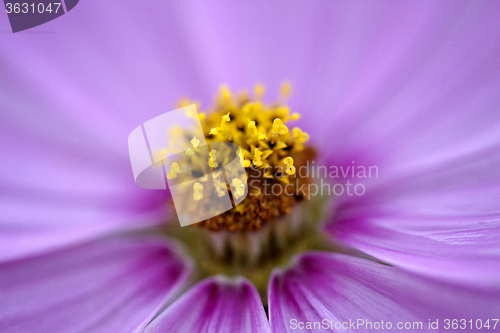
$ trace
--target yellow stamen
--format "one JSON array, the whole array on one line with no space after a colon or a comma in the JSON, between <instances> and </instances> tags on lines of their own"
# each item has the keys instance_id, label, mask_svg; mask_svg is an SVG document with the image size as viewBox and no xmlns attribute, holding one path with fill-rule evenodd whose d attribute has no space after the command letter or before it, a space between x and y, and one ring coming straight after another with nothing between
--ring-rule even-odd
<instances>
[{"instance_id":1,"label":"yellow stamen","mask_svg":"<svg viewBox=\"0 0 500 333\"><path fill-rule=\"evenodd\" d=\"M295 174L295 168L293 165L294 162L292 157L288 157L283 160L283 164L287 165L286 166L285 174L286 172L288 175L292 175Z\"/></svg>"},{"instance_id":2,"label":"yellow stamen","mask_svg":"<svg viewBox=\"0 0 500 333\"><path fill-rule=\"evenodd\" d=\"M217 158L216 153L218 151L214 150L211 150L209 154L209 160L208 165L213 168L214 168L218 167L218 163L216 161Z\"/></svg>"},{"instance_id":3,"label":"yellow stamen","mask_svg":"<svg viewBox=\"0 0 500 333\"><path fill-rule=\"evenodd\" d=\"M196 148L197 148L200 142L195 136L194 136L192 140L191 139L191 143L195 149Z\"/></svg>"},{"instance_id":4,"label":"yellow stamen","mask_svg":"<svg viewBox=\"0 0 500 333\"><path fill-rule=\"evenodd\" d=\"M178 172L180 168L179 164L176 162L174 162L171 166L169 173L168 171L167 177L168 179L172 179L176 178Z\"/></svg>"},{"instance_id":5,"label":"yellow stamen","mask_svg":"<svg viewBox=\"0 0 500 333\"><path fill-rule=\"evenodd\" d=\"M244 158L244 154L242 148L241 150L241 146L238 150L237 155L240 159L240 161L241 165L245 167L245 168L250 166L250 161Z\"/></svg>"},{"instance_id":6,"label":"yellow stamen","mask_svg":"<svg viewBox=\"0 0 500 333\"><path fill-rule=\"evenodd\" d=\"M199 201L199 200L203 199L203 192L202 194L203 188L204 188L202 184L198 182L197 182L193 184L193 186L194 192L193 197L195 201Z\"/></svg>"},{"instance_id":7,"label":"yellow stamen","mask_svg":"<svg viewBox=\"0 0 500 333\"><path fill-rule=\"evenodd\" d=\"M249 121L248 126L253 132L254 135L257 136L260 134L257 128L256 129L255 121Z\"/></svg>"},{"instance_id":8,"label":"yellow stamen","mask_svg":"<svg viewBox=\"0 0 500 333\"><path fill-rule=\"evenodd\" d=\"M292 131L294 138L298 141L296 142L302 143L306 142L309 140L309 136L308 133L304 132L302 132L300 128L296 127L292 130Z\"/></svg>"},{"instance_id":9,"label":"yellow stamen","mask_svg":"<svg viewBox=\"0 0 500 333\"><path fill-rule=\"evenodd\" d=\"M214 183L215 188L218 196L221 197L225 195L225 191L223 190L224 186L225 183L222 183L220 179L221 172L214 172L212 175L212 176Z\"/></svg>"},{"instance_id":10,"label":"yellow stamen","mask_svg":"<svg viewBox=\"0 0 500 333\"><path fill-rule=\"evenodd\" d=\"M275 134L283 135L288 133L288 128L287 126L283 124L282 120L279 118L275 118L273 122L272 129L272 133Z\"/></svg>"},{"instance_id":11,"label":"yellow stamen","mask_svg":"<svg viewBox=\"0 0 500 333\"><path fill-rule=\"evenodd\" d=\"M230 101L232 95L230 90L228 86L226 85L221 85L220 90L221 98L226 101Z\"/></svg>"},{"instance_id":12,"label":"yellow stamen","mask_svg":"<svg viewBox=\"0 0 500 333\"><path fill-rule=\"evenodd\" d=\"M265 88L263 84L257 84L254 89L255 95L255 99L258 100L262 100L263 96L265 92Z\"/></svg>"},{"instance_id":13,"label":"yellow stamen","mask_svg":"<svg viewBox=\"0 0 500 333\"><path fill-rule=\"evenodd\" d=\"M258 167L262 166L263 164L262 160L261 159L262 152L257 148L255 148L254 151L254 155L253 164Z\"/></svg>"},{"instance_id":14,"label":"yellow stamen","mask_svg":"<svg viewBox=\"0 0 500 333\"><path fill-rule=\"evenodd\" d=\"M245 186L241 180L237 178L234 178L231 184L233 188L233 192L232 192L235 198L238 199L244 195L245 191Z\"/></svg>"},{"instance_id":15,"label":"yellow stamen","mask_svg":"<svg viewBox=\"0 0 500 333\"><path fill-rule=\"evenodd\" d=\"M290 82L286 81L282 83L281 88L281 95L283 98L287 98L291 95L292 87Z\"/></svg>"},{"instance_id":16,"label":"yellow stamen","mask_svg":"<svg viewBox=\"0 0 500 333\"><path fill-rule=\"evenodd\" d=\"M257 137L259 140L263 140L267 138L268 137L264 134L266 133L260 133L257 128L255 124L255 121L249 121L248 126L253 132L253 135Z\"/></svg>"},{"instance_id":17,"label":"yellow stamen","mask_svg":"<svg viewBox=\"0 0 500 333\"><path fill-rule=\"evenodd\" d=\"M225 128L223 127L227 124L226 123L230 121L230 116L229 118L230 112L228 112L228 113L222 116L222 119L220 124L220 128L219 129L221 130Z\"/></svg>"}]
</instances>

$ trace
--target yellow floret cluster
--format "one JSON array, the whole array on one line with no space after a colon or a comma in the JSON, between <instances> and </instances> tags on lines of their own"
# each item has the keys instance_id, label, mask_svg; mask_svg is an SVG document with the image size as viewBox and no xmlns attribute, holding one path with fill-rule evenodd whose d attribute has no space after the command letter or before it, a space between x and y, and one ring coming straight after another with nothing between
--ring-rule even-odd
<instances>
[{"instance_id":1,"label":"yellow floret cluster","mask_svg":"<svg viewBox=\"0 0 500 333\"><path fill-rule=\"evenodd\" d=\"M303 165L310 159L314 157L314 151L306 145L309 135L293 123L301 117L298 113L292 113L286 103L291 91L291 85L285 82L281 88L281 93L277 101L271 105L263 102L264 86L256 85L252 99L248 92L233 94L226 85L221 86L213 108L206 112L199 112L199 117L207 143L216 142L229 142L237 144L240 148L239 155L246 170L249 181L258 178L256 185L251 187L248 197L235 208L223 214L202 222L201 225L213 230L224 228L231 230L258 229L269 220L289 212L292 206L302 198L296 195L285 195L275 196L262 193L256 193L255 188L264 183L274 183L289 184L292 180L297 184L309 180L300 178L296 173L296 167ZM241 181L235 180L228 188L236 198L242 195L244 186ZM200 111L200 103L185 99L179 103L179 108L194 103ZM203 187L198 186L194 189L194 196L199 197ZM195 149L199 141L194 137L191 143ZM170 171L176 173L175 168Z\"/></svg>"}]
</instances>

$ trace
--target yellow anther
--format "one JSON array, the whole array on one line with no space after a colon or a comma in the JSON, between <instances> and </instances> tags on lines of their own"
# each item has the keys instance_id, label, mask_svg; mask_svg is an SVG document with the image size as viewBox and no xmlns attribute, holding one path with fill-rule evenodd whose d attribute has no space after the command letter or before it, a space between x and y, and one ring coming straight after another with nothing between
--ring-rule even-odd
<instances>
[{"instance_id":1,"label":"yellow anther","mask_svg":"<svg viewBox=\"0 0 500 333\"><path fill-rule=\"evenodd\" d=\"M218 151L214 150L211 150L209 154L209 160L208 165L213 168L219 167L216 161L217 158L216 153Z\"/></svg>"},{"instance_id":2,"label":"yellow anther","mask_svg":"<svg viewBox=\"0 0 500 333\"><path fill-rule=\"evenodd\" d=\"M200 142L195 136L194 136L192 140L190 141L194 148L197 148Z\"/></svg>"},{"instance_id":3,"label":"yellow anther","mask_svg":"<svg viewBox=\"0 0 500 333\"><path fill-rule=\"evenodd\" d=\"M220 129L224 129L224 125L228 122L230 121L230 112L226 113L228 114L223 115L221 120Z\"/></svg>"},{"instance_id":4,"label":"yellow anther","mask_svg":"<svg viewBox=\"0 0 500 333\"><path fill-rule=\"evenodd\" d=\"M296 127L295 127L292 132L294 137L297 141L299 143L303 143L309 140L309 136L308 133L304 132L302 132L300 128Z\"/></svg>"},{"instance_id":5,"label":"yellow anther","mask_svg":"<svg viewBox=\"0 0 500 333\"><path fill-rule=\"evenodd\" d=\"M228 86L226 85L221 85L220 88L220 93L223 100L230 100L232 95L230 90Z\"/></svg>"},{"instance_id":6,"label":"yellow anther","mask_svg":"<svg viewBox=\"0 0 500 333\"><path fill-rule=\"evenodd\" d=\"M177 175L178 170L179 172L180 167L178 163L176 162L174 162L171 166L169 173L168 171L167 178L170 179L174 179Z\"/></svg>"},{"instance_id":7,"label":"yellow anther","mask_svg":"<svg viewBox=\"0 0 500 333\"><path fill-rule=\"evenodd\" d=\"M290 118L293 120L297 120L302 116L298 113L293 113Z\"/></svg>"},{"instance_id":8,"label":"yellow anther","mask_svg":"<svg viewBox=\"0 0 500 333\"><path fill-rule=\"evenodd\" d=\"M224 129L224 127L226 123L230 121L230 112L228 112L228 113L222 116L221 119L220 127L212 127L209 132L210 135L215 135L219 133L219 131L225 130Z\"/></svg>"},{"instance_id":9,"label":"yellow anther","mask_svg":"<svg viewBox=\"0 0 500 333\"><path fill-rule=\"evenodd\" d=\"M255 148L254 151L254 155L253 164L258 167L263 165L263 163L261 159L262 152L257 148Z\"/></svg>"},{"instance_id":10,"label":"yellow anther","mask_svg":"<svg viewBox=\"0 0 500 333\"><path fill-rule=\"evenodd\" d=\"M292 157L288 157L284 159L283 162L285 164L286 168L285 173L289 174L287 175L291 175L295 174L295 168L293 165L294 162Z\"/></svg>"},{"instance_id":11,"label":"yellow anther","mask_svg":"<svg viewBox=\"0 0 500 333\"><path fill-rule=\"evenodd\" d=\"M262 100L263 96L265 92L265 88L263 84L257 84L254 89L255 95L256 100Z\"/></svg>"},{"instance_id":12,"label":"yellow anther","mask_svg":"<svg viewBox=\"0 0 500 333\"><path fill-rule=\"evenodd\" d=\"M256 136L260 134L257 128L256 129L255 121L249 121L248 126L253 132L254 135Z\"/></svg>"},{"instance_id":13,"label":"yellow anther","mask_svg":"<svg viewBox=\"0 0 500 333\"><path fill-rule=\"evenodd\" d=\"M253 132L253 135L257 137L259 140L263 140L267 138L266 134L264 133L260 133L257 128L255 124L255 121L249 121L248 126Z\"/></svg>"},{"instance_id":14,"label":"yellow anther","mask_svg":"<svg viewBox=\"0 0 500 333\"><path fill-rule=\"evenodd\" d=\"M288 128L287 126L283 124L282 120L279 118L275 118L273 122L272 129L272 133L275 134L283 135L288 133Z\"/></svg>"},{"instance_id":15,"label":"yellow anther","mask_svg":"<svg viewBox=\"0 0 500 333\"><path fill-rule=\"evenodd\" d=\"M234 178L231 184L233 188L233 194L236 200L237 199L238 199L244 195L245 191L245 186L241 180L237 178Z\"/></svg>"},{"instance_id":16,"label":"yellow anther","mask_svg":"<svg viewBox=\"0 0 500 333\"><path fill-rule=\"evenodd\" d=\"M222 116L222 119L221 124L226 123L224 122L229 122L230 120L230 112L228 112L228 113Z\"/></svg>"},{"instance_id":17,"label":"yellow anther","mask_svg":"<svg viewBox=\"0 0 500 333\"><path fill-rule=\"evenodd\" d=\"M243 150L239 147L237 152L237 156L239 157L241 165L245 167L249 167L250 165L250 161L245 159L244 156Z\"/></svg>"},{"instance_id":18,"label":"yellow anther","mask_svg":"<svg viewBox=\"0 0 500 333\"><path fill-rule=\"evenodd\" d=\"M248 123L248 128L249 128L253 131L253 135L257 137L260 141L261 140L267 139L267 137L265 133L260 133L256 126L255 125L255 121L251 120Z\"/></svg>"},{"instance_id":19,"label":"yellow anther","mask_svg":"<svg viewBox=\"0 0 500 333\"><path fill-rule=\"evenodd\" d=\"M223 185L219 179L217 178L219 177L214 177L214 185L218 196L221 197L225 195L225 191L223 190L223 186L226 184Z\"/></svg>"},{"instance_id":20,"label":"yellow anther","mask_svg":"<svg viewBox=\"0 0 500 333\"><path fill-rule=\"evenodd\" d=\"M189 147L186 151L186 155L189 155L190 156L194 154L194 151L190 148Z\"/></svg>"},{"instance_id":21,"label":"yellow anther","mask_svg":"<svg viewBox=\"0 0 500 333\"><path fill-rule=\"evenodd\" d=\"M195 201L199 201L199 200L203 199L203 195L202 190L203 192L203 186L201 183L197 182L193 184L193 186L194 192L193 197Z\"/></svg>"},{"instance_id":22,"label":"yellow anther","mask_svg":"<svg viewBox=\"0 0 500 333\"><path fill-rule=\"evenodd\" d=\"M291 93L292 89L291 83L287 81L285 82L283 82L281 86L281 96L285 98L289 97Z\"/></svg>"}]
</instances>

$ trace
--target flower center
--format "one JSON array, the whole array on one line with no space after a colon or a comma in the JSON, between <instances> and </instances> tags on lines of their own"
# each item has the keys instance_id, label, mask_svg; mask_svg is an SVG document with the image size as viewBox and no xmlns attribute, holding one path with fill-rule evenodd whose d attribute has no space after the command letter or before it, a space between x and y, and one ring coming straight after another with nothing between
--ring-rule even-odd
<instances>
[{"instance_id":1,"label":"flower center","mask_svg":"<svg viewBox=\"0 0 500 333\"><path fill-rule=\"evenodd\" d=\"M243 274L252 281L264 295L268 277L274 267L285 263L291 255L304 250L323 248L324 239L317 231L317 222L321 213L323 198L311 200L308 191L311 180L308 172L300 172L315 156L315 150L307 144L309 136L298 127L293 127L293 122L300 118L299 113L291 113L285 102L290 93L290 84L283 84L278 102L268 105L263 102L264 86L256 85L253 101L245 92L233 96L228 86L222 86L212 111L198 114L208 146L217 142L229 142L239 146L238 155L242 164L245 168L248 184L244 184L239 178L227 179L225 188L214 187L223 194L225 189L237 200L245 194L245 185L248 185L248 195L233 208L221 214L185 228L181 228L175 223L170 223L166 229L167 234L176 237L189 247L200 269L201 277L222 273L230 275ZM196 201L207 195L208 186L203 187L203 182L195 182L190 195ZM211 149L207 163L213 169L219 164L218 151ZM179 165L173 164L167 177L175 178L180 169ZM191 138L192 147L195 151L199 143L198 138ZM194 104L188 100L182 100L179 107ZM196 156L190 148L186 155Z\"/></svg>"},{"instance_id":2,"label":"flower center","mask_svg":"<svg viewBox=\"0 0 500 333\"><path fill-rule=\"evenodd\" d=\"M208 144L215 142L232 142L240 147L239 155L247 173L249 191L249 195L234 208L222 214L206 220L197 225L213 231L222 230L236 231L243 230L257 230L273 219L289 213L292 207L302 200L305 193L298 193L295 187L307 183L308 179L296 173L296 169L314 157L315 153L313 149L305 145L310 136L297 127L290 130L288 126L301 116L297 113L290 113L288 108L284 103L290 92L290 85L284 83L279 101L272 105L265 105L262 101L264 88L259 84L255 90L255 98L252 102L247 93L241 93L234 97L227 86L222 86L216 100L216 104L212 111L206 114L202 112L199 116ZM228 189L236 199L244 193L244 184L237 178L227 180L231 183ZM183 105L188 105L190 101L183 101ZM283 188L288 185L286 192Z\"/></svg>"}]
</instances>

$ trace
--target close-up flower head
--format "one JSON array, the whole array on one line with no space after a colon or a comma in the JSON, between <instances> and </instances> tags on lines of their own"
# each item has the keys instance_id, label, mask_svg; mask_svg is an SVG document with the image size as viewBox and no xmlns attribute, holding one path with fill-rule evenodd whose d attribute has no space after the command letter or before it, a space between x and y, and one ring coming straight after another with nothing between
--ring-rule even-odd
<instances>
[{"instance_id":1,"label":"close-up flower head","mask_svg":"<svg viewBox=\"0 0 500 333\"><path fill-rule=\"evenodd\" d=\"M179 1L4 0L0 18L0 333L168 333L397 332L500 332L500 2L487 0L372 0Z\"/></svg>"}]
</instances>

